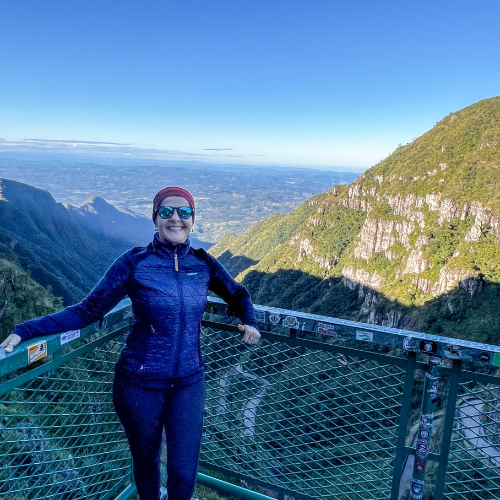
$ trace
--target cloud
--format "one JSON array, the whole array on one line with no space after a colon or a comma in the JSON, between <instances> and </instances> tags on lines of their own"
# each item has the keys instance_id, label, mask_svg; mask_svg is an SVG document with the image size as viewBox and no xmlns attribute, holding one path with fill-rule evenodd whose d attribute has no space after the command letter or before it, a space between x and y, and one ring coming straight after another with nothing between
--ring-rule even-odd
<instances>
[{"instance_id":1,"label":"cloud","mask_svg":"<svg viewBox=\"0 0 500 500\"><path fill-rule=\"evenodd\" d=\"M54 139L34 139L10 140L3 139L0 143L0 152L42 153L55 155L60 154L70 154L76 156L93 156L114 158L119 157L133 157L147 159L183 159L187 160L202 159L213 159L217 157L238 158L243 157L239 155L221 154L217 155L165 149L159 149L152 147L135 147L127 143ZM221 149L211 148L204 151L215 151L219 152L232 151L232 149Z\"/></svg>"},{"instance_id":2,"label":"cloud","mask_svg":"<svg viewBox=\"0 0 500 500\"><path fill-rule=\"evenodd\" d=\"M24 141L43 142L49 143L74 144L85 144L108 145L112 145L129 146L131 143L117 143L109 142L89 141L67 140L61 140L53 139L55 140L49 139L50 140L44 139L24 139Z\"/></svg>"},{"instance_id":3,"label":"cloud","mask_svg":"<svg viewBox=\"0 0 500 500\"><path fill-rule=\"evenodd\" d=\"M205 148L204 151L231 151L234 149L230 148L224 149L214 148Z\"/></svg>"}]
</instances>

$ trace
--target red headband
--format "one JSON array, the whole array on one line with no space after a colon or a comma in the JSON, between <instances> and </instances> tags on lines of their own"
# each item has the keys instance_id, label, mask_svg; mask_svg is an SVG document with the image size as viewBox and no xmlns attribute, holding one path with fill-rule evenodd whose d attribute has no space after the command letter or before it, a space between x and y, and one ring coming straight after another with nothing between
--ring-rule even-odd
<instances>
[{"instance_id":1,"label":"red headband","mask_svg":"<svg viewBox=\"0 0 500 500\"><path fill-rule=\"evenodd\" d=\"M158 192L154 198L153 205L152 218L154 223L157 211L164 199L171 196L176 196L184 198L188 202L190 207L194 210L195 208L195 204L194 199L190 193L186 190L182 188L178 187L166 187ZM193 223L194 221L194 211L193 213Z\"/></svg>"}]
</instances>

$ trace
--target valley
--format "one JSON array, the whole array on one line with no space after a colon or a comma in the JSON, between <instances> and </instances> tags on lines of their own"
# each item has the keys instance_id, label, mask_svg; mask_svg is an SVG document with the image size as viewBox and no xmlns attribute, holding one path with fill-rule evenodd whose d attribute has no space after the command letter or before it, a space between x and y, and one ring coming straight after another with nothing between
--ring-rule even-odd
<instances>
[{"instance_id":1,"label":"valley","mask_svg":"<svg viewBox=\"0 0 500 500\"><path fill-rule=\"evenodd\" d=\"M212 243L219 241L225 235L231 233L240 234L253 224L264 219L277 212L286 213L295 208L312 195L329 189L335 184L348 184L358 177L359 173L326 171L292 168L271 168L184 163L159 165L144 165L139 161L137 165L105 165L89 163L67 163L52 161L30 161L6 157L0 155L0 177L14 180L47 190L59 202L79 206L91 197L98 196L122 211L143 216L149 220L153 197L156 192L167 185L178 185L188 188L195 198L197 206L195 236L202 241Z\"/></svg>"}]
</instances>

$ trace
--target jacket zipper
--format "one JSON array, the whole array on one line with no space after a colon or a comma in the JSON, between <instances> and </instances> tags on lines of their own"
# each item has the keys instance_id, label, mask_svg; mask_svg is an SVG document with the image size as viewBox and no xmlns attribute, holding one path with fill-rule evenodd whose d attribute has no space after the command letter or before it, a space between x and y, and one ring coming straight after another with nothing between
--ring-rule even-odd
<instances>
[{"instance_id":1,"label":"jacket zipper","mask_svg":"<svg viewBox=\"0 0 500 500\"><path fill-rule=\"evenodd\" d=\"M179 360L178 356L180 351L182 334L183 330L184 316L184 300L181 281L180 282L179 266L178 264L177 247L174 252L174 264L175 274L179 295L181 316L180 319L180 327L179 331L176 358L176 362L174 370L174 378L178 371Z\"/></svg>"}]
</instances>

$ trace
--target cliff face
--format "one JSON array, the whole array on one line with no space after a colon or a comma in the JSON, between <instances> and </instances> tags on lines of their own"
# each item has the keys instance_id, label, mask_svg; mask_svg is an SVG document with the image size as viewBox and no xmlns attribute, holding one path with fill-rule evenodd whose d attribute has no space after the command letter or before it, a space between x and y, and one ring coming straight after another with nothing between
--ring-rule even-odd
<instances>
[{"instance_id":1,"label":"cliff face","mask_svg":"<svg viewBox=\"0 0 500 500\"><path fill-rule=\"evenodd\" d=\"M242 272L239 277L261 301L285 307L297 307L299 300L286 293L265 294L264 286L280 289L273 281L289 279L284 289L291 290L290 275L283 271L302 272L312 280L306 288L309 300L300 302L302 309L392 326L450 333L446 323L456 325L457 318L471 314L493 289L500 279L500 97L479 102L445 118L432 129L409 145L400 147L388 158L370 169L348 187L338 186L305 202L309 209L287 241L276 245L255 264ZM342 312L333 302L342 293L340 286L350 298L350 306ZM238 256L238 238L232 241L233 255ZM311 287L323 287L321 293L311 293ZM496 315L497 305L491 302L489 309ZM265 280L256 276L267 273ZM435 317L423 312L432 310ZM279 231L279 220L273 230Z\"/></svg>"}]
</instances>

